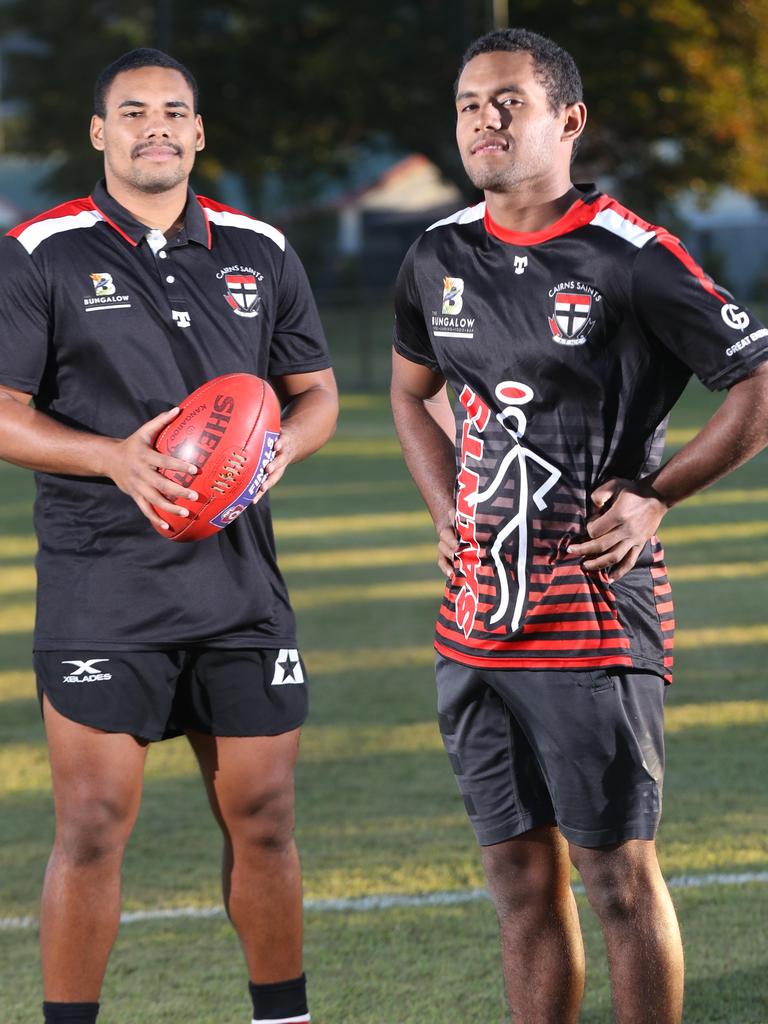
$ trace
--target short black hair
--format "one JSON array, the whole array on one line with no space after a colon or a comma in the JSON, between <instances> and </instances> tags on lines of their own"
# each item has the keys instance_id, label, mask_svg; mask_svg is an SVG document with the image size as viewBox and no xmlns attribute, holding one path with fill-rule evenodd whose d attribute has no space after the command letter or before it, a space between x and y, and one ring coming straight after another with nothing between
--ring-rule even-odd
<instances>
[{"instance_id":1,"label":"short black hair","mask_svg":"<svg viewBox=\"0 0 768 1024\"><path fill-rule=\"evenodd\" d=\"M160 50L152 48L136 48L122 55L103 69L97 77L94 89L94 113L103 119L106 114L106 95L110 86L119 73L146 67L157 67L175 70L182 74L192 91L194 113L198 111L198 88L196 80L190 71L173 57Z\"/></svg>"},{"instance_id":2,"label":"short black hair","mask_svg":"<svg viewBox=\"0 0 768 1024\"><path fill-rule=\"evenodd\" d=\"M535 76L545 89L550 106L556 113L564 106L573 104L582 100L583 92L581 77L575 62L569 53L550 39L528 30L517 28L507 28L489 32L473 42L464 53L454 89L456 93L459 77L470 60L482 54L504 51L529 53L533 59Z\"/></svg>"}]
</instances>

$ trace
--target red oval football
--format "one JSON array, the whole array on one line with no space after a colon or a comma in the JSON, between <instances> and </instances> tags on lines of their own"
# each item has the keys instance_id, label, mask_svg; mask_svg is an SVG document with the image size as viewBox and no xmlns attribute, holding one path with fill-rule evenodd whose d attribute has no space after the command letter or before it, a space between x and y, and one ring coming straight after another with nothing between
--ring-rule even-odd
<instances>
[{"instance_id":1,"label":"red oval football","mask_svg":"<svg viewBox=\"0 0 768 1024\"><path fill-rule=\"evenodd\" d=\"M180 413L156 438L155 447L158 452L172 455L198 467L197 474L181 474L161 469L166 477L199 493L199 500L176 499L175 503L189 510L189 517L181 518L158 509L153 509L170 527L168 531L155 527L160 534L175 541L196 541L210 536L227 526L249 507L264 478L266 466L274 457L274 446L280 431L280 405L269 383L256 376L244 372L215 377L201 386L180 403Z\"/></svg>"}]
</instances>

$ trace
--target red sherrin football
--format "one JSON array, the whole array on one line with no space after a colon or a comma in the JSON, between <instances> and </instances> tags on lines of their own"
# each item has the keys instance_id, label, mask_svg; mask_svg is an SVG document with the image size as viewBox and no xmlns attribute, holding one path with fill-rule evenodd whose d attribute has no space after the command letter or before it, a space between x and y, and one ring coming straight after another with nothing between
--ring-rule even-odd
<instances>
[{"instance_id":1,"label":"red sherrin football","mask_svg":"<svg viewBox=\"0 0 768 1024\"><path fill-rule=\"evenodd\" d=\"M155 509L156 513L171 527L168 531L157 528L161 535L176 541L196 541L210 536L227 526L249 507L264 478L266 465L273 459L274 445L280 433L280 409L278 399L269 384L255 375L236 373L213 378L190 394L180 405L179 415L156 438L155 447L160 453L172 455L198 467L198 474L183 474L162 470L164 476L198 493L200 500L176 499L175 503L189 509L189 518L183 518Z\"/></svg>"}]
</instances>

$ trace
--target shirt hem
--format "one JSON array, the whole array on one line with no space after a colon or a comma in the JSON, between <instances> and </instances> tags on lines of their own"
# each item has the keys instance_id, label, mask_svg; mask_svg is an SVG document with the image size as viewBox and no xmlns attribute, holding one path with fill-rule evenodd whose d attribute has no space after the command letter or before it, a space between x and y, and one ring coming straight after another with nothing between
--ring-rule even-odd
<instances>
[{"instance_id":1,"label":"shirt hem","mask_svg":"<svg viewBox=\"0 0 768 1024\"><path fill-rule=\"evenodd\" d=\"M747 377L762 364L768 361L768 350L763 349L756 352L749 358L737 364L725 368L714 377L706 381L702 381L709 391L720 391L731 387Z\"/></svg>"},{"instance_id":2,"label":"shirt hem","mask_svg":"<svg viewBox=\"0 0 768 1024\"><path fill-rule=\"evenodd\" d=\"M33 382L27 379L17 378L0 374L0 386L3 386L36 396L39 388L39 381Z\"/></svg>"},{"instance_id":3,"label":"shirt hem","mask_svg":"<svg viewBox=\"0 0 768 1024\"><path fill-rule=\"evenodd\" d=\"M296 373L310 372L332 368L332 364L329 359L323 358L312 361L307 361L293 365L278 365L270 364L268 372L270 376L278 376Z\"/></svg>"},{"instance_id":4,"label":"shirt hem","mask_svg":"<svg viewBox=\"0 0 768 1024\"><path fill-rule=\"evenodd\" d=\"M446 659L473 667L502 669L512 671L518 670L533 671L541 669L549 671L560 669L570 671L588 670L593 668L638 669L652 672L662 677L666 683L671 683L672 675L666 666L655 660L629 655L592 655L581 658L564 658L550 657L532 658L518 657L502 658L472 654L467 654L449 647L436 640L434 644L435 650Z\"/></svg>"},{"instance_id":5,"label":"shirt hem","mask_svg":"<svg viewBox=\"0 0 768 1024\"><path fill-rule=\"evenodd\" d=\"M263 637L255 635L234 635L232 636L197 639L183 638L166 641L148 641L135 640L127 641L123 638L103 639L96 641L88 639L56 638L44 638L36 639L33 644L33 651L61 651L86 649L97 651L162 651L186 648L233 649L251 648L264 649L298 648L296 636L278 637Z\"/></svg>"}]
</instances>

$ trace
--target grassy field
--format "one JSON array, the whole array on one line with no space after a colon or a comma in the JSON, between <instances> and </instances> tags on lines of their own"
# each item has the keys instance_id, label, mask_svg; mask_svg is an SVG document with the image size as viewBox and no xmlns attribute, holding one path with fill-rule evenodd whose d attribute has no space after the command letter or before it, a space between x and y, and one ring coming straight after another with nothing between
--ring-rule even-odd
<instances>
[{"instance_id":1,"label":"grassy field","mask_svg":"<svg viewBox=\"0 0 768 1024\"><path fill-rule=\"evenodd\" d=\"M349 395L337 437L318 457L291 470L274 495L281 559L300 618L301 640L313 679L313 711L304 735L298 779L300 829L307 898L314 900L392 893L462 891L483 885L474 844L434 723L430 638L440 590L430 525L400 460L382 395ZM670 515L662 532L677 596L679 635L677 678L668 701L668 777L659 850L667 877L768 871L768 694L764 683L768 639L768 460L764 457ZM456 906L404 907L368 911L308 911L307 964L314 1024L497 1024L505 1019L493 914L488 902ZM33 915L53 829L47 763L29 664L34 588L30 474L2 466L0 489L0 918ZM227 1024L249 1020L245 977L236 941L223 918L125 924L107 974L101 1022ZM218 838L183 739L152 748L143 805L125 865L124 902L126 910L218 905ZM768 1024L768 883L673 890L686 939L688 970L686 1024ZM32 1024L38 1020L39 987L35 929L0 929L0 1022ZM584 1024L607 1024L610 1016L606 971L594 915L579 898L589 957ZM680 445L714 405L700 388L690 392L676 414L670 440Z\"/></svg>"}]
</instances>

